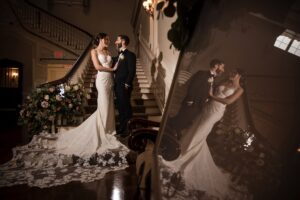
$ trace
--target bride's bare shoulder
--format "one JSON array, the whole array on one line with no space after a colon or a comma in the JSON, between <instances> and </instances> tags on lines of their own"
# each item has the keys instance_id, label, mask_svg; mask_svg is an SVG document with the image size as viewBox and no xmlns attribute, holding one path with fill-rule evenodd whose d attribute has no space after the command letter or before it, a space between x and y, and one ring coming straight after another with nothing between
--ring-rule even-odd
<instances>
[{"instance_id":1,"label":"bride's bare shoulder","mask_svg":"<svg viewBox=\"0 0 300 200\"><path fill-rule=\"evenodd\" d=\"M97 50L95 49L91 49L91 53L93 54L97 54Z\"/></svg>"}]
</instances>

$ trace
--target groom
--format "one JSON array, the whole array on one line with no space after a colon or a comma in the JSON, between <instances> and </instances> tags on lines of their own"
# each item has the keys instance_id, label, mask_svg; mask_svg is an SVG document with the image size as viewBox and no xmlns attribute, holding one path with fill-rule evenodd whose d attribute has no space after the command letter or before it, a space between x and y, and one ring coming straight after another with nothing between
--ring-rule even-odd
<instances>
[{"instance_id":1,"label":"groom","mask_svg":"<svg viewBox=\"0 0 300 200\"><path fill-rule=\"evenodd\" d=\"M117 134L120 134L122 136L128 136L127 129L127 124L128 120L132 117L132 110L130 100L133 87L132 83L136 72L136 55L132 52L127 49L130 41L129 37L125 35L119 35L115 42L116 47L118 51L119 55L116 59L119 59L119 64L117 69L115 72L115 87L116 103L119 114L119 127L117 130Z\"/></svg>"},{"instance_id":2,"label":"groom","mask_svg":"<svg viewBox=\"0 0 300 200\"><path fill-rule=\"evenodd\" d=\"M177 114L177 115L169 119L169 127L173 130L177 132L176 135L179 140L181 135L181 131L191 125L193 120L199 116L203 107L208 100L209 94L210 85L213 84L214 78L222 74L225 70L225 66L224 62L218 59L213 59L210 63L210 69L207 71L203 71L201 70L195 73L188 82L188 89L187 93Z\"/></svg>"}]
</instances>

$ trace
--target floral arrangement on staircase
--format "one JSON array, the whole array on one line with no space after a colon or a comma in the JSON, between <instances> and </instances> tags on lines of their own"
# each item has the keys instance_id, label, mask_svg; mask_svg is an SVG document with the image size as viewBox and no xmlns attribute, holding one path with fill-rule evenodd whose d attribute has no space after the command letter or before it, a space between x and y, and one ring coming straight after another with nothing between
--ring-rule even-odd
<instances>
[{"instance_id":1,"label":"floral arrangement on staircase","mask_svg":"<svg viewBox=\"0 0 300 200\"><path fill-rule=\"evenodd\" d=\"M19 119L18 121L20 125L26 125L29 135L37 134L43 131L50 132L54 132L53 128L57 125L62 125L66 123L70 124L76 124L76 117L82 117L84 113L84 105L86 101L86 93L83 86L80 80L77 84L72 84L48 85L46 84L41 86L34 89L30 95L28 95L24 103L20 107Z\"/></svg>"}]
</instances>

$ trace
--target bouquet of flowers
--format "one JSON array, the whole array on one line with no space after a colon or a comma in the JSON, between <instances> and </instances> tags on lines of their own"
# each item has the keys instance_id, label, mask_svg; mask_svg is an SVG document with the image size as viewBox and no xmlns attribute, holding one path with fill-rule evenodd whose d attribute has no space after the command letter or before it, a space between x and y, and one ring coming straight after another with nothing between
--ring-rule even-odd
<instances>
[{"instance_id":1,"label":"bouquet of flowers","mask_svg":"<svg viewBox=\"0 0 300 200\"><path fill-rule=\"evenodd\" d=\"M56 121L58 116L67 119L71 119L75 115L79 116L84 114L84 105L86 94L82 84L80 82L75 84L62 84L54 86L55 85L44 85L40 87L34 89L30 95L28 95L24 103L20 107L19 125L27 125L29 134L33 135L43 131L48 131L53 123Z\"/></svg>"}]
</instances>

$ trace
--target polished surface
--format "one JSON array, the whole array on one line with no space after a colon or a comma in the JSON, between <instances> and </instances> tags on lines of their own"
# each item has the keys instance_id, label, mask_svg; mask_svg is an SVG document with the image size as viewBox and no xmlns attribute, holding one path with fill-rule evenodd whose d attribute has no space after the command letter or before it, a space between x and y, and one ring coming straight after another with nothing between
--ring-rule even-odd
<instances>
[{"instance_id":1,"label":"polished surface","mask_svg":"<svg viewBox=\"0 0 300 200\"><path fill-rule=\"evenodd\" d=\"M124 170L116 171L108 173L103 179L88 183L72 182L68 184L43 189L35 187L29 187L26 185L21 185L10 187L6 187L0 188L0 200L8 200L12 199L17 200L58 200L62 199L67 200L76 200L74 199L83 200L104 200L108 199L115 200L129 200L142 199L138 197L139 194L137 188L137 178L135 174L135 164L132 164ZM21 144L21 129L17 128L1 130L0 135L0 162L2 163L7 161L12 157L11 148Z\"/></svg>"}]
</instances>

